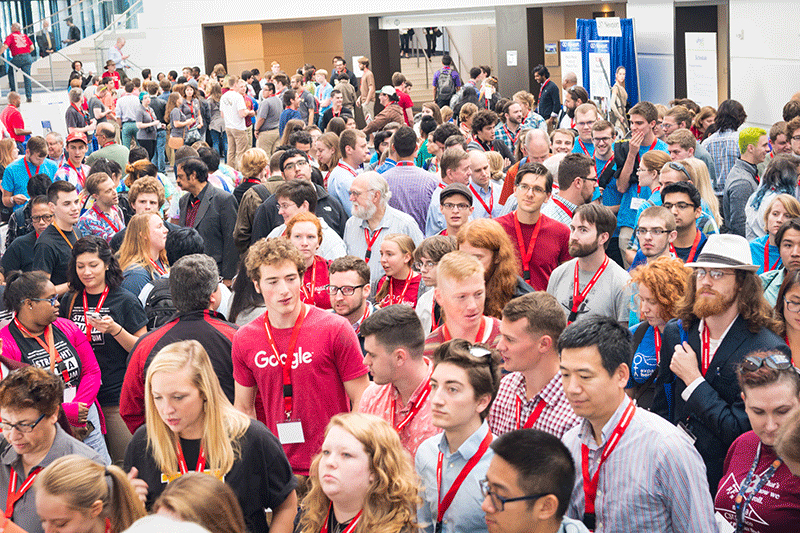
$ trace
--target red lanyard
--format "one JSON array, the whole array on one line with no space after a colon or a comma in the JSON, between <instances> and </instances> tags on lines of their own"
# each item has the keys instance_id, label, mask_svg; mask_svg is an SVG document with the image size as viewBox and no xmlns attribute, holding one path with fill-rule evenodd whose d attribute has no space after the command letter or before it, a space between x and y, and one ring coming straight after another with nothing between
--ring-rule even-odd
<instances>
[{"instance_id":1,"label":"red lanyard","mask_svg":"<svg viewBox=\"0 0 800 533\"><path fill-rule=\"evenodd\" d=\"M73 103L71 103L71 106L84 117L84 119L88 126L89 118L88 113L85 112L80 108Z\"/></svg>"},{"instance_id":2,"label":"red lanyard","mask_svg":"<svg viewBox=\"0 0 800 533\"><path fill-rule=\"evenodd\" d=\"M444 515L451 504L462 483L470 472L480 460L487 450L492 440L492 433L489 431L474 454L462 469L445 495L443 499L441 497L441 488L442 472L443 454L440 450L438 457L436 474L437 480L437 486L439 493L437 519L437 523L441 523Z\"/></svg>"},{"instance_id":3,"label":"red lanyard","mask_svg":"<svg viewBox=\"0 0 800 533\"><path fill-rule=\"evenodd\" d=\"M656 356L657 361L657 365L660 364L660 352L662 344L661 335L659 329L656 327L654 327L654 340Z\"/></svg>"},{"instance_id":4,"label":"red lanyard","mask_svg":"<svg viewBox=\"0 0 800 533\"><path fill-rule=\"evenodd\" d=\"M23 483L19 490L17 491L18 475L12 466L7 496L7 501L5 515L6 519L11 519L13 516L15 503L20 500L28 489L32 486L38 474L43 469L39 467L34 468L29 474Z\"/></svg>"},{"instance_id":5,"label":"red lanyard","mask_svg":"<svg viewBox=\"0 0 800 533\"><path fill-rule=\"evenodd\" d=\"M444 189L446 187L445 184L440 181L438 184L438 185L440 189Z\"/></svg>"},{"instance_id":6,"label":"red lanyard","mask_svg":"<svg viewBox=\"0 0 800 533\"><path fill-rule=\"evenodd\" d=\"M583 290L579 290L579 261L576 260L574 274L573 301L571 310L573 314L577 313L578 309L609 264L609 259L607 255L601 265L591 278L589 282Z\"/></svg>"},{"instance_id":7,"label":"red lanyard","mask_svg":"<svg viewBox=\"0 0 800 533\"><path fill-rule=\"evenodd\" d=\"M541 103L541 97L544 89L547 84L550 81L548 77L541 85L539 95L537 99L537 108Z\"/></svg>"},{"instance_id":8,"label":"red lanyard","mask_svg":"<svg viewBox=\"0 0 800 533\"><path fill-rule=\"evenodd\" d=\"M703 323L703 330L701 333L701 372L703 376L705 376L710 366L713 355L711 353L710 340L710 331L707 324Z\"/></svg>"},{"instance_id":9,"label":"red lanyard","mask_svg":"<svg viewBox=\"0 0 800 533\"><path fill-rule=\"evenodd\" d=\"M486 204L483 199L475 189L470 182L469 187L473 194L478 200L487 213L489 218L492 218L492 213L494 201L491 185L489 187L490 196L489 201L489 205Z\"/></svg>"},{"instance_id":10,"label":"red lanyard","mask_svg":"<svg viewBox=\"0 0 800 533\"><path fill-rule=\"evenodd\" d=\"M364 228L365 239L367 243L367 249L365 255L365 261L369 262L371 255L371 250L378 236L381 232L382 228L378 229L370 239L368 228Z\"/></svg>"},{"instance_id":11,"label":"red lanyard","mask_svg":"<svg viewBox=\"0 0 800 533\"><path fill-rule=\"evenodd\" d=\"M190 110L190 113L193 120L195 117L193 103L191 102L187 102L187 104Z\"/></svg>"},{"instance_id":12,"label":"red lanyard","mask_svg":"<svg viewBox=\"0 0 800 533\"><path fill-rule=\"evenodd\" d=\"M384 307L390 305L403 303L405 295L409 286L409 284L413 276L413 270L409 269L409 273L405 281L401 294L396 298L394 297L393 284L392 282L394 278L387 276L386 281L389 285L389 292L387 296L381 302Z\"/></svg>"},{"instance_id":13,"label":"red lanyard","mask_svg":"<svg viewBox=\"0 0 800 533\"><path fill-rule=\"evenodd\" d=\"M585 444L581 444L582 452L583 487L585 496L585 514L594 515L595 511L595 500L598 486L600 470L605 461L615 448L621 439L633 417L636 407L634 402L630 400L628 405L623 413L621 418L606 444L601 454L596 472L593 476L589 476L589 448Z\"/></svg>"},{"instance_id":14,"label":"red lanyard","mask_svg":"<svg viewBox=\"0 0 800 533\"><path fill-rule=\"evenodd\" d=\"M34 175L39 174L40 168L41 170L41 165L37 166L34 173L32 175L27 159L24 159L24 162L29 179L32 179Z\"/></svg>"},{"instance_id":15,"label":"red lanyard","mask_svg":"<svg viewBox=\"0 0 800 533\"><path fill-rule=\"evenodd\" d=\"M357 177L357 174L355 170L354 170L349 166L341 162L339 164L338 162L338 167L342 168L348 171L353 177Z\"/></svg>"},{"instance_id":16,"label":"red lanyard","mask_svg":"<svg viewBox=\"0 0 800 533\"><path fill-rule=\"evenodd\" d=\"M248 178L244 181L246 181L246 183L255 184L253 185L261 184L261 180L258 178Z\"/></svg>"},{"instance_id":17,"label":"red lanyard","mask_svg":"<svg viewBox=\"0 0 800 533\"><path fill-rule=\"evenodd\" d=\"M481 321L474 343L481 343L485 332L486 322L485 318L481 315ZM449 341L452 340L452 336L446 324L445 324L442 331L445 341Z\"/></svg>"},{"instance_id":18,"label":"red lanyard","mask_svg":"<svg viewBox=\"0 0 800 533\"><path fill-rule=\"evenodd\" d=\"M540 398L535 407L533 412L529 416L524 425L524 430L532 428L541 415L547 403L541 398ZM519 429L523 428L521 425L521 410L522 402L521 398L517 397L516 406L516 428Z\"/></svg>"},{"instance_id":19,"label":"red lanyard","mask_svg":"<svg viewBox=\"0 0 800 533\"><path fill-rule=\"evenodd\" d=\"M360 519L362 511L359 512L347 527L341 533L352 533L356 527ZM328 505L329 507L328 517L322 527L320 533L328 533L328 523L330 518L332 503Z\"/></svg>"},{"instance_id":20,"label":"red lanyard","mask_svg":"<svg viewBox=\"0 0 800 533\"><path fill-rule=\"evenodd\" d=\"M579 137L578 141L579 145L580 146L582 150L587 156L592 157L592 156L586 148L581 139Z\"/></svg>"},{"instance_id":21,"label":"red lanyard","mask_svg":"<svg viewBox=\"0 0 800 533\"><path fill-rule=\"evenodd\" d=\"M602 176L605 172L609 165L613 163L614 159L614 152L612 151L609 159L605 164L602 169L597 175L598 178ZM596 157L594 157L595 163L598 161Z\"/></svg>"},{"instance_id":22,"label":"red lanyard","mask_svg":"<svg viewBox=\"0 0 800 533\"><path fill-rule=\"evenodd\" d=\"M154 116L153 116L150 108L145 108L146 112L147 110L148 115L151 119L151 123L153 121L155 121Z\"/></svg>"},{"instance_id":23,"label":"red lanyard","mask_svg":"<svg viewBox=\"0 0 800 533\"><path fill-rule=\"evenodd\" d=\"M657 137L656 137L653 142L650 146L647 151L650 151L654 149L657 143L658 139ZM640 158L640 155L637 151L636 161L638 166Z\"/></svg>"},{"instance_id":24,"label":"red lanyard","mask_svg":"<svg viewBox=\"0 0 800 533\"><path fill-rule=\"evenodd\" d=\"M552 198L552 201L562 209L567 215L570 219L573 217L573 211L568 208L564 203L559 200L555 198Z\"/></svg>"},{"instance_id":25,"label":"red lanyard","mask_svg":"<svg viewBox=\"0 0 800 533\"><path fill-rule=\"evenodd\" d=\"M317 259L315 256L313 263L311 273L311 282L310 291L308 291L306 287L305 281L302 286L302 290L305 297L305 302L313 305L314 303L315 290L316 276L316 269Z\"/></svg>"},{"instance_id":26,"label":"red lanyard","mask_svg":"<svg viewBox=\"0 0 800 533\"><path fill-rule=\"evenodd\" d=\"M504 124L502 127L506 134L508 136L512 143L512 145L516 145L517 140L521 130L521 128L518 128L516 134L514 135L513 136Z\"/></svg>"},{"instance_id":27,"label":"red lanyard","mask_svg":"<svg viewBox=\"0 0 800 533\"><path fill-rule=\"evenodd\" d=\"M67 164L76 172L78 182L82 188L84 187L86 178L81 165L80 167L77 167L72 164L71 160L67 159Z\"/></svg>"},{"instance_id":28,"label":"red lanyard","mask_svg":"<svg viewBox=\"0 0 800 533\"><path fill-rule=\"evenodd\" d=\"M46 342L37 336L33 334L23 326L16 316L14 320L15 325L25 334L34 339L46 352L50 354L50 362L49 371L55 373L56 363L62 363L63 361L60 355L55 348L53 330L52 332L53 326L49 325L45 328L44 335ZM70 380L68 371L66 367L61 370L61 374L64 381L65 386L68 386Z\"/></svg>"},{"instance_id":29,"label":"red lanyard","mask_svg":"<svg viewBox=\"0 0 800 533\"><path fill-rule=\"evenodd\" d=\"M287 421L291 416L293 400L292 381L291 375L292 359L294 355L294 351L301 327L306 315L306 309L305 305L301 303L301 310L293 328L285 359L282 359L279 351L272 334L268 318L268 311L264 316L264 325L268 341L276 357L281 365L283 373L283 385L284 409Z\"/></svg>"},{"instance_id":30,"label":"red lanyard","mask_svg":"<svg viewBox=\"0 0 800 533\"><path fill-rule=\"evenodd\" d=\"M368 303L365 303L365 309L363 314L356 327L355 331L357 335L360 333L360 325L367 319L370 314L370 307Z\"/></svg>"},{"instance_id":31,"label":"red lanyard","mask_svg":"<svg viewBox=\"0 0 800 533\"><path fill-rule=\"evenodd\" d=\"M769 261L769 240L765 241L764 252L764 272L768 272L776 269L781 260L780 255L774 264L770 268Z\"/></svg>"},{"instance_id":32,"label":"red lanyard","mask_svg":"<svg viewBox=\"0 0 800 533\"><path fill-rule=\"evenodd\" d=\"M95 203L92 207L96 214L110 226L115 233L119 232L120 228L109 219L97 206Z\"/></svg>"},{"instance_id":33,"label":"red lanyard","mask_svg":"<svg viewBox=\"0 0 800 533\"><path fill-rule=\"evenodd\" d=\"M425 385L422 391L411 410L403 420L396 424L395 424L394 419L396 407L396 400L393 396L391 403L392 409L392 425L398 433L402 431L422 408L431 390L430 381L430 377L432 373L432 368L431 371L426 379Z\"/></svg>"},{"instance_id":34,"label":"red lanyard","mask_svg":"<svg viewBox=\"0 0 800 533\"><path fill-rule=\"evenodd\" d=\"M178 464L181 474L184 475L188 473L188 467L184 455L182 451L182 447L180 443L180 439L176 435L176 441L175 441ZM197 464L195 470L196 472L201 473L205 471L206 462L206 458L202 444L200 446Z\"/></svg>"},{"instance_id":35,"label":"red lanyard","mask_svg":"<svg viewBox=\"0 0 800 533\"><path fill-rule=\"evenodd\" d=\"M164 276L167 272L167 270L162 267L158 262L154 261L150 258L148 258L148 259L155 270L155 271L159 273L159 275Z\"/></svg>"},{"instance_id":36,"label":"red lanyard","mask_svg":"<svg viewBox=\"0 0 800 533\"><path fill-rule=\"evenodd\" d=\"M414 163L411 161L398 161L396 164L397 167L406 167L404 166L410 167L414 166Z\"/></svg>"},{"instance_id":37,"label":"red lanyard","mask_svg":"<svg viewBox=\"0 0 800 533\"><path fill-rule=\"evenodd\" d=\"M87 296L85 288L83 292L84 320L85 328L87 339L91 344L91 326L88 319L88 301ZM109 293L109 287L106 285L99 300L96 312L99 313Z\"/></svg>"},{"instance_id":38,"label":"red lanyard","mask_svg":"<svg viewBox=\"0 0 800 533\"><path fill-rule=\"evenodd\" d=\"M541 215L534 226L532 237L526 249L524 246L522 232L520 223L518 219L516 211L515 210L513 216L518 244L523 266L523 277L529 284L531 279L530 263L535 245L541 225Z\"/></svg>"},{"instance_id":39,"label":"red lanyard","mask_svg":"<svg viewBox=\"0 0 800 533\"><path fill-rule=\"evenodd\" d=\"M694 261L698 246L699 245L701 232L698 230L696 230L696 235L694 240L688 257L686 262L689 263ZM677 252L673 244L670 244L671 252L677 256Z\"/></svg>"}]
</instances>

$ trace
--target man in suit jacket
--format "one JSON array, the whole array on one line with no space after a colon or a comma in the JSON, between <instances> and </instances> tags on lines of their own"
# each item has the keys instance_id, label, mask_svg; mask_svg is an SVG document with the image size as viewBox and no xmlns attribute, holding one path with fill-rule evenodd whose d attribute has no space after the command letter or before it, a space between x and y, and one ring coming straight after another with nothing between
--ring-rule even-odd
<instances>
[{"instance_id":1,"label":"man in suit jacket","mask_svg":"<svg viewBox=\"0 0 800 533\"><path fill-rule=\"evenodd\" d=\"M213 258L217 264L224 283L228 286L236 273L239 256L233 237L233 232L237 216L238 203L233 195L208 184L208 168L204 162L198 158L193 157L178 161L176 175L178 185L188 193L179 200L180 212L180 225L195 228L203 237L205 244L205 253Z\"/></svg>"},{"instance_id":2,"label":"man in suit jacket","mask_svg":"<svg viewBox=\"0 0 800 533\"><path fill-rule=\"evenodd\" d=\"M42 29L35 34L35 35L40 57L45 57L53 53L56 49L56 42L53 34L49 29L49 21L44 20L42 24Z\"/></svg>"},{"instance_id":3,"label":"man in suit jacket","mask_svg":"<svg viewBox=\"0 0 800 533\"><path fill-rule=\"evenodd\" d=\"M673 320L665 327L660 356L658 383L666 384L657 388L652 410L682 427L693 441L705 462L711 492L715 493L723 471L723 464L728 448L737 437L750 429L737 378L737 369L743 358L753 351L774 350L789 351L782 339L776 333L777 323L772 316L772 308L764 299L746 239L737 234L711 235L697 260L685 265L695 270L688 278L686 290L676 309L677 320Z\"/></svg>"}]
</instances>

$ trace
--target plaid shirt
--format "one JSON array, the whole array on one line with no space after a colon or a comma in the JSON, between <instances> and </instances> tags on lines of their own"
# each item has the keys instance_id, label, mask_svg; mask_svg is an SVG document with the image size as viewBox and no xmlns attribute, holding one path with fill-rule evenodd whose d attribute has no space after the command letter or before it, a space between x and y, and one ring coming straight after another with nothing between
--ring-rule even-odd
<instances>
[{"instance_id":1,"label":"plaid shirt","mask_svg":"<svg viewBox=\"0 0 800 533\"><path fill-rule=\"evenodd\" d=\"M509 149L513 153L515 148L515 144L522 129L521 125L517 130L516 134L512 137L510 130L508 130L505 123L499 123L494 129L495 135L495 139L502 141Z\"/></svg>"},{"instance_id":2,"label":"plaid shirt","mask_svg":"<svg viewBox=\"0 0 800 533\"><path fill-rule=\"evenodd\" d=\"M560 206L553 201L557 200L574 213L577 206L559 195L554 193L549 201L542 206L541 213L557 221L569 226L573 218Z\"/></svg>"},{"instance_id":3,"label":"plaid shirt","mask_svg":"<svg viewBox=\"0 0 800 533\"><path fill-rule=\"evenodd\" d=\"M730 170L740 156L739 142L739 133L733 129L721 132L716 132L709 136L701 145L708 150L714 163L717 178L714 186L716 195L719 196L723 195L727 176Z\"/></svg>"},{"instance_id":4,"label":"plaid shirt","mask_svg":"<svg viewBox=\"0 0 800 533\"><path fill-rule=\"evenodd\" d=\"M534 410L540 399L544 401L546 406L532 428L547 432L561 438L566 431L577 425L580 420L574 412L567 400L563 387L560 373L556 373L547 385L537 394L532 398L528 400L526 394L526 386L524 376L519 372L514 372L502 378L496 398L493 402L488 420L493 435L499 436L507 432L519 429L525 422ZM516 419L516 409L518 400L522 402L519 425Z\"/></svg>"},{"instance_id":5,"label":"plaid shirt","mask_svg":"<svg viewBox=\"0 0 800 533\"><path fill-rule=\"evenodd\" d=\"M526 117L523 122L522 127L527 128L540 129L546 132L547 130L547 125L543 118L538 114L535 111L531 110Z\"/></svg>"}]
</instances>

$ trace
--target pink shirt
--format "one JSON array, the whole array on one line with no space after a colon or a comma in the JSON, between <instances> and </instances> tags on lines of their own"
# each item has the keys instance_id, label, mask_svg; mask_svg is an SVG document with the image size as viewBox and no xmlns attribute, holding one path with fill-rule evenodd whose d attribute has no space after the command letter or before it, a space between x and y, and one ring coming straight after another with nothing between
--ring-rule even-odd
<instances>
[{"instance_id":1,"label":"pink shirt","mask_svg":"<svg viewBox=\"0 0 800 533\"><path fill-rule=\"evenodd\" d=\"M333 415L350 411L350 403L343 384L367 374L359 342L351 325L346 319L313 306L307 306L307 314L302 324L291 363L293 398L292 421L300 420L306 442L282 445L294 472L300 475L308 475L312 457L320 450L326 426ZM234 337L232 350L233 376L236 382L245 387L257 387L264 407L266 424L273 433L278 435L277 424L285 422L283 388L283 370L267 339L264 320L266 315L262 315L237 331ZM281 352L281 359L286 360L286 353L292 332L292 327L284 329L271 328L276 345Z\"/></svg>"},{"instance_id":2,"label":"pink shirt","mask_svg":"<svg viewBox=\"0 0 800 533\"><path fill-rule=\"evenodd\" d=\"M394 426L396 426L405 419L413 408L415 408L429 381L429 377L427 379L422 381L411 395L407 404L403 404L399 391L390 383L383 385L371 383L362 396L358 410L360 412L379 416ZM413 418L399 431L400 440L406 450L414 457L418 447L424 440L441 432L440 428L433 426L430 405L430 394L424 401L423 405ZM424 358L429 368L429 376L432 369L432 363L428 358Z\"/></svg>"}]
</instances>

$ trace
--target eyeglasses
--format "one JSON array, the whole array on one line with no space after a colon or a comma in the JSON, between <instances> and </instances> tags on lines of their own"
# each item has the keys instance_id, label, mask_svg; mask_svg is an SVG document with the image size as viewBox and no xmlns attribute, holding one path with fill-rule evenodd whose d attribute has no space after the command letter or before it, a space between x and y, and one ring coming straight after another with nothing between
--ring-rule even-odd
<instances>
[{"instance_id":1,"label":"eyeglasses","mask_svg":"<svg viewBox=\"0 0 800 533\"><path fill-rule=\"evenodd\" d=\"M787 310L791 312L796 312L800 311L800 302L789 300L785 300L784 302Z\"/></svg>"},{"instance_id":2,"label":"eyeglasses","mask_svg":"<svg viewBox=\"0 0 800 533\"><path fill-rule=\"evenodd\" d=\"M679 202L675 203L663 203L662 206L667 209L670 210L674 207L676 207L680 210L684 210L688 208L695 208L694 204L692 204L684 202Z\"/></svg>"},{"instance_id":3,"label":"eyeglasses","mask_svg":"<svg viewBox=\"0 0 800 533\"><path fill-rule=\"evenodd\" d=\"M593 137L592 140L594 144L605 143L612 141L612 137Z\"/></svg>"},{"instance_id":4,"label":"eyeglasses","mask_svg":"<svg viewBox=\"0 0 800 533\"><path fill-rule=\"evenodd\" d=\"M360 191L352 190L348 191L348 196L353 197L357 198L362 194L374 191L376 189L369 189L365 191Z\"/></svg>"},{"instance_id":5,"label":"eyeglasses","mask_svg":"<svg viewBox=\"0 0 800 533\"><path fill-rule=\"evenodd\" d=\"M284 202L286 203L280 203L278 204L279 210L283 210L285 211L293 207L297 207L296 204L292 203Z\"/></svg>"},{"instance_id":6,"label":"eyeglasses","mask_svg":"<svg viewBox=\"0 0 800 533\"><path fill-rule=\"evenodd\" d=\"M294 170L298 168L308 166L309 162L304 159L302 159L295 162L286 164L284 167L284 171L290 170Z\"/></svg>"},{"instance_id":7,"label":"eyeglasses","mask_svg":"<svg viewBox=\"0 0 800 533\"><path fill-rule=\"evenodd\" d=\"M708 274L712 280L717 280L721 279L724 275L734 275L734 272L725 272L721 270L711 269L713 270L707 270L703 268L697 268L694 272L697 279L699 280L704 278Z\"/></svg>"},{"instance_id":8,"label":"eyeglasses","mask_svg":"<svg viewBox=\"0 0 800 533\"><path fill-rule=\"evenodd\" d=\"M52 305L54 306L58 305L59 301L59 299L57 295L50 298L30 298L31 301L44 302L48 302Z\"/></svg>"},{"instance_id":9,"label":"eyeglasses","mask_svg":"<svg viewBox=\"0 0 800 533\"><path fill-rule=\"evenodd\" d=\"M668 164L669 168L683 173L686 177L688 181L692 181L692 179L684 165L681 164L676 162L671 162L669 163Z\"/></svg>"},{"instance_id":10,"label":"eyeglasses","mask_svg":"<svg viewBox=\"0 0 800 533\"><path fill-rule=\"evenodd\" d=\"M470 205L469 204L461 203L457 204L451 203L444 203L443 202L442 207L448 210L457 210L455 209L462 211L468 209L469 209Z\"/></svg>"},{"instance_id":11,"label":"eyeglasses","mask_svg":"<svg viewBox=\"0 0 800 533\"><path fill-rule=\"evenodd\" d=\"M794 367L790 358L784 354L778 354L770 354L766 357L749 356L744 359L741 364L741 368L746 371L755 372L763 366L773 370L786 370Z\"/></svg>"},{"instance_id":12,"label":"eyeglasses","mask_svg":"<svg viewBox=\"0 0 800 533\"><path fill-rule=\"evenodd\" d=\"M536 500L551 493L543 493L511 498L505 498L496 494L496 493L491 490L488 480L485 479L480 481L481 490L484 498L488 496L491 500L493 508L498 512L502 512L506 503L519 501Z\"/></svg>"},{"instance_id":13,"label":"eyeglasses","mask_svg":"<svg viewBox=\"0 0 800 533\"><path fill-rule=\"evenodd\" d=\"M538 195L544 194L547 192L543 188L536 186L532 187L526 184L522 183L515 187L524 194L526 194L531 191Z\"/></svg>"},{"instance_id":14,"label":"eyeglasses","mask_svg":"<svg viewBox=\"0 0 800 533\"><path fill-rule=\"evenodd\" d=\"M424 270L428 271L436 267L438 263L430 261L426 261L428 262L414 262L413 266L415 270L420 271Z\"/></svg>"},{"instance_id":15,"label":"eyeglasses","mask_svg":"<svg viewBox=\"0 0 800 533\"><path fill-rule=\"evenodd\" d=\"M600 180L596 177L595 178L585 177L586 178L582 178L585 180L597 182Z\"/></svg>"},{"instance_id":16,"label":"eyeglasses","mask_svg":"<svg viewBox=\"0 0 800 533\"><path fill-rule=\"evenodd\" d=\"M33 222L49 222L52 220L53 216L52 214L47 214L45 215L40 215L32 216L31 218Z\"/></svg>"},{"instance_id":17,"label":"eyeglasses","mask_svg":"<svg viewBox=\"0 0 800 533\"><path fill-rule=\"evenodd\" d=\"M346 296L352 296L356 290L367 285L365 284L355 286L340 286L342 287L331 285L330 284L325 287L329 295L334 296L340 291Z\"/></svg>"},{"instance_id":18,"label":"eyeglasses","mask_svg":"<svg viewBox=\"0 0 800 533\"><path fill-rule=\"evenodd\" d=\"M800 141L800 135L795 135L791 137L791 140L796 141Z\"/></svg>"},{"instance_id":19,"label":"eyeglasses","mask_svg":"<svg viewBox=\"0 0 800 533\"><path fill-rule=\"evenodd\" d=\"M590 127L596 122L594 121L590 121L586 122L578 122L577 121L576 126L581 127Z\"/></svg>"},{"instance_id":20,"label":"eyeglasses","mask_svg":"<svg viewBox=\"0 0 800 533\"><path fill-rule=\"evenodd\" d=\"M31 433L36 426L44 419L45 415L43 412L34 422L30 423L23 422L19 422L15 424L11 424L6 422L0 422L0 429L5 433L9 433L12 429L16 429L19 432L24 434Z\"/></svg>"},{"instance_id":21,"label":"eyeglasses","mask_svg":"<svg viewBox=\"0 0 800 533\"><path fill-rule=\"evenodd\" d=\"M635 233L639 236L645 236L649 233L657 237L669 232L669 230L661 228L637 228Z\"/></svg>"}]
</instances>

